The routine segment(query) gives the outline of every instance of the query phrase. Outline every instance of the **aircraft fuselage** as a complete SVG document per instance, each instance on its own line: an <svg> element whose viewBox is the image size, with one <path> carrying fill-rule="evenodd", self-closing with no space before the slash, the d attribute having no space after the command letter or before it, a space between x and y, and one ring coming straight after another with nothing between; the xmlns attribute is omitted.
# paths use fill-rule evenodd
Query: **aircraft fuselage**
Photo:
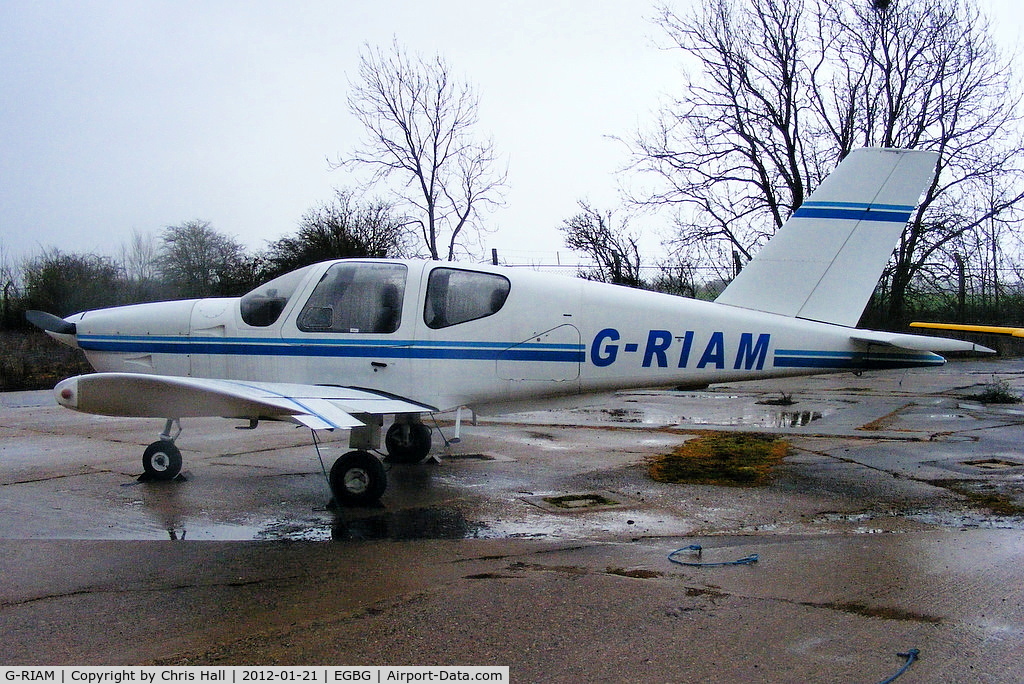
<svg viewBox="0 0 1024 684"><path fill-rule="evenodd" d="M638 387L703 386L711 383L834 371L940 365L944 361L938 354L872 345L850 339L851 328L521 269L424 261L358 259L320 263L282 277L242 297L152 303L92 311L67 318L77 325L77 342L97 370L240 380L369 387L443 410L463 405L481 408L532 399Z"/></svg>

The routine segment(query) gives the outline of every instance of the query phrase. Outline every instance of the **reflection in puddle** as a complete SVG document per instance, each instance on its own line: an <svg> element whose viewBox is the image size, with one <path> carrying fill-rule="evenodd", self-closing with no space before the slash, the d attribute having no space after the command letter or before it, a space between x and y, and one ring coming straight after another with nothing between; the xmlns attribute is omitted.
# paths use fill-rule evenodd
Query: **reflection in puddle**
<svg viewBox="0 0 1024 684"><path fill-rule="evenodd" d="M341 511L335 515L311 516L305 518L275 519L229 523L195 519L164 527L163 536L172 540L261 540L320 542L334 540L362 541L367 540L414 540L479 538L487 527L484 523L469 521L458 509L449 507L424 507L393 511L388 511L357 517L349 511Z"/></svg>
<svg viewBox="0 0 1024 684"><path fill-rule="evenodd" d="M778 419L777 427L800 427L808 425L811 422L822 418L822 413L815 411L807 411L791 412L783 411L778 414Z"/></svg>
<svg viewBox="0 0 1024 684"><path fill-rule="evenodd" d="M834 412L832 407L823 407L821 402L816 402L813 409L795 410L791 407L773 406L771 402L758 401L733 395L696 395L672 396L673 401L640 405L636 400L624 399L633 406L614 406L577 408L569 411L579 418L597 420L602 423L613 423L629 425L697 425L766 428L797 428L804 427Z"/></svg>
<svg viewBox="0 0 1024 684"><path fill-rule="evenodd" d="M445 507L415 508L383 513L367 517L347 519L341 513L332 526L332 538L336 540L407 540L430 539L460 539L477 537L485 525L468 521L458 509Z"/></svg>
<svg viewBox="0 0 1024 684"><path fill-rule="evenodd" d="M754 410L736 415L720 415L690 418L688 422L703 425L746 426L775 428L790 428L803 427L822 418L824 414L819 411L769 411L753 409Z"/></svg>
<svg viewBox="0 0 1024 684"><path fill-rule="evenodd" d="M610 419L616 422L633 423L644 423L644 411L637 409L613 408L611 409L602 409L602 413L606 414Z"/></svg>

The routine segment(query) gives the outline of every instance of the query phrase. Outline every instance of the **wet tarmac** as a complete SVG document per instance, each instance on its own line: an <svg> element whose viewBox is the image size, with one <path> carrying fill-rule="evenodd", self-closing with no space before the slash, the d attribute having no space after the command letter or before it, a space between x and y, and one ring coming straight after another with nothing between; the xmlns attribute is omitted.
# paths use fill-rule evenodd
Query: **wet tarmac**
<svg viewBox="0 0 1024 684"><path fill-rule="evenodd" d="M487 417L463 428L460 443L445 445L454 428L443 416L433 438L441 464L390 467L390 485L379 508L332 511L326 482L307 430L272 424L241 432L224 420L190 420L178 442L185 459L184 478L172 483L139 483L141 453L163 422L78 415L55 406L48 391L0 395L0 664L508 664L515 681L880 681L897 671L910 647L922 653L901 681L1024 682L1024 405L986 405L973 398L994 381L1024 395L1024 359L952 363L940 369L827 376L712 387L704 391L640 391L597 397L576 408ZM794 448L770 486L751 488L659 484L647 477L645 463L703 430L751 430L784 434ZM745 566L685 567L669 562L669 552L696 542L709 562L758 555L758 562ZM325 465L348 449L344 434L322 444Z"/></svg>

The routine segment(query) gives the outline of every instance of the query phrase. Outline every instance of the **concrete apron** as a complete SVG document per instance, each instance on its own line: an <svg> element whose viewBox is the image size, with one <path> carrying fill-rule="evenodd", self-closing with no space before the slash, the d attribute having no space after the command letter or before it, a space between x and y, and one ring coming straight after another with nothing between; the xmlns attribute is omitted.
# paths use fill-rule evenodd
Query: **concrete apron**
<svg viewBox="0 0 1024 684"><path fill-rule="evenodd" d="M135 482L142 448L160 425L79 415L53 407L45 392L2 395L0 414L0 663L158 663L507 664L518 681L633 680L880 681L897 670L910 647L922 653L903 681L1014 681L1023 679L1024 569L1020 517L991 515L942 481L992 489L1019 503L1024 458L1019 450L1020 408L983 406L964 397L996 376L1020 388L1021 362L965 363L920 373L831 376L715 388L707 392L620 393L580 408L522 414L464 427L463 439L439 467L395 466L381 509L326 511L326 487L307 434L278 424L239 434L226 421L190 421L181 439L188 481L165 484ZM783 432L796 448L772 486L758 489L656 484L646 476L643 461L708 428ZM673 565L667 552L700 542L704 560L727 560L758 553L756 565L701 568ZM757 402L791 393L796 419L733 418L782 409ZM567 498L596 506L554 507L544 501ZM343 439L325 445L328 460L345 450Z"/></svg>

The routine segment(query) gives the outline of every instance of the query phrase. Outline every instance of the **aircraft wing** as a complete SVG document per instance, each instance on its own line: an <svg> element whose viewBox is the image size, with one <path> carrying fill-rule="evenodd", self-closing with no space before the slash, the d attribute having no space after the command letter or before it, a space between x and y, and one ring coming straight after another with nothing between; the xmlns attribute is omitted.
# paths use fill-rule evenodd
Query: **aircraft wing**
<svg viewBox="0 0 1024 684"><path fill-rule="evenodd" d="M882 345L917 351L995 353L993 349L974 343L948 338L902 334L879 331L863 330L853 330L851 339L857 342Z"/></svg>
<svg viewBox="0 0 1024 684"><path fill-rule="evenodd" d="M938 329L969 332L974 332L1009 335L1016 337L1024 337L1024 328L980 325L953 324L943 323L913 322L909 324L912 327Z"/></svg>
<svg viewBox="0 0 1024 684"><path fill-rule="evenodd" d="M356 415L363 414L419 413L437 410L432 407L382 393L347 387L242 381L127 373L95 373L69 378L59 383L54 390L58 404L83 412L110 416L168 418L198 417L285 420L316 429L352 428L365 424Z"/></svg>

